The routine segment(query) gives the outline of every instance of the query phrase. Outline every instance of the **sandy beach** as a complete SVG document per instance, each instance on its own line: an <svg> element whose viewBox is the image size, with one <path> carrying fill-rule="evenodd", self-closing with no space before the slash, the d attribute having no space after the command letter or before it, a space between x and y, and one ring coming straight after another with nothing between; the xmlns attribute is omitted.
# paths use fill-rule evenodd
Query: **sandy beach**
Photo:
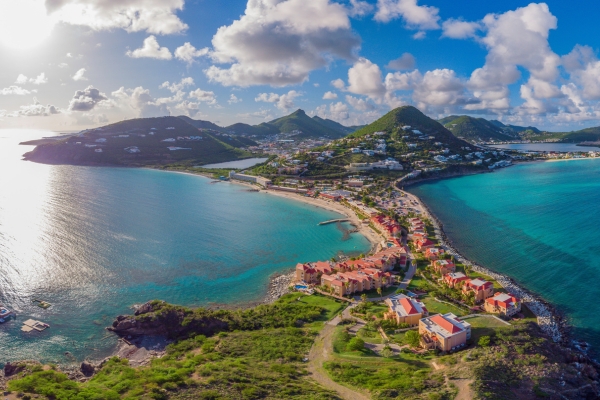
<svg viewBox="0 0 600 400"><path fill-rule="evenodd" d="M371 250L375 251L377 247L381 244L384 238L371 229L368 225L363 224L356 214L350 209L338 203L317 198L307 197L300 194L271 190L262 189L261 192L264 193L303 202L310 205L339 213L346 216L350 221L352 225L356 226L358 232L368 239L372 246Z"/></svg>

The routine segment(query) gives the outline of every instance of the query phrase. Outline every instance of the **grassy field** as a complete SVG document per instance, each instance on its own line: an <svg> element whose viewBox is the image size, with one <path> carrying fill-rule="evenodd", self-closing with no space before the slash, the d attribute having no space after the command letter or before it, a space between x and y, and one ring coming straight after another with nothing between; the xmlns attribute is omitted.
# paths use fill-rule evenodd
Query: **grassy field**
<svg viewBox="0 0 600 400"><path fill-rule="evenodd" d="M438 302L433 298L428 296L420 299L425 305L431 316L433 314L439 314L437 313L443 314L451 312L458 316L467 315L467 312L459 307L444 303Z"/></svg>
<svg viewBox="0 0 600 400"><path fill-rule="evenodd" d="M408 287L408 290L414 289L421 290L427 290L430 286L428 282L423 279L422 277L415 275L411 281Z"/></svg>
<svg viewBox="0 0 600 400"><path fill-rule="evenodd" d="M325 311L314 321L306 326L312 326L319 327L325 322L333 318L344 309L348 303L337 300L330 297L324 296L317 294L308 296L304 295L300 295L298 301L304 304L320 307Z"/></svg>
<svg viewBox="0 0 600 400"><path fill-rule="evenodd" d="M336 399L335 395L307 378L306 367L302 360L307 355L317 333L311 323L297 328L299 319L315 324L332 316L342 308L342 304L330 298L319 296L306 296L298 293L284 296L272 305L256 307L246 314L236 313L238 317L256 321L262 315L287 315L285 326L270 328L268 324L259 329L223 331L209 338L202 335L179 341L169 346L164 357L152 360L149 366L137 368L130 367L127 360L111 359L90 381L82 383L69 380L66 375L52 369L44 370L41 365L32 365L17 379L9 383L9 390L33 394L37 397L76 400L159 399L250 399L269 398ZM225 314L227 310L220 310L217 315Z"/></svg>

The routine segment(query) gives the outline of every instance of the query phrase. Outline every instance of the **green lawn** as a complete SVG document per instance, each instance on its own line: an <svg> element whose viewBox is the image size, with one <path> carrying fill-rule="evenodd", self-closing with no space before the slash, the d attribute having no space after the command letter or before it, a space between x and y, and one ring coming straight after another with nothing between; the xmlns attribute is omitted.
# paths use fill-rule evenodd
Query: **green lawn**
<svg viewBox="0 0 600 400"><path fill-rule="evenodd" d="M430 315L435 314L443 314L451 312L458 316L467 315L467 312L460 308L459 307L436 301L434 298L428 296L420 299L425 305L430 314Z"/></svg>
<svg viewBox="0 0 600 400"><path fill-rule="evenodd" d="M411 282L408 287L409 291L411 289L426 290L429 288L430 284L421 277L416 275L412 278Z"/></svg>
<svg viewBox="0 0 600 400"><path fill-rule="evenodd" d="M375 344L383 344L383 340L379 332L366 330L364 327L357 332L357 336L364 340L365 342Z"/></svg>
<svg viewBox="0 0 600 400"><path fill-rule="evenodd" d="M471 324L472 328L498 328L507 327L508 325L494 318L487 317L483 316L478 316L480 317L476 317L465 319L465 321Z"/></svg>
<svg viewBox="0 0 600 400"><path fill-rule="evenodd" d="M315 325L319 325L323 322L327 321L335 317L339 313L346 307L348 303L333 299L333 298L317 294L310 295L299 294L298 297L300 302L310 305L314 306L318 306L323 308L327 311L318 319L319 322L311 323Z"/></svg>
<svg viewBox="0 0 600 400"><path fill-rule="evenodd" d="M375 291L374 290L365 292L368 298L379 298L383 296L384 297L395 292L397 290L397 286L389 286L391 287L383 288L382 290L382 294L380 295Z"/></svg>

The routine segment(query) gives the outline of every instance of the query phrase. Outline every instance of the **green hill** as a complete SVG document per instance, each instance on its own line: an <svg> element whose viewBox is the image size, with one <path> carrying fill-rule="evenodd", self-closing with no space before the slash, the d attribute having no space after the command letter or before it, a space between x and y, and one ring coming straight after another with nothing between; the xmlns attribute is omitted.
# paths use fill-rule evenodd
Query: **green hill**
<svg viewBox="0 0 600 400"><path fill-rule="evenodd" d="M573 143L588 142L593 142L600 141L600 127L592 127L581 130L567 133L563 133L561 140L563 142Z"/></svg>
<svg viewBox="0 0 600 400"><path fill-rule="evenodd" d="M318 116L313 116L312 119L322 125L332 129L336 130L345 135L351 134L364 126L352 126L348 127L341 124L335 121L328 119L324 119Z"/></svg>
<svg viewBox="0 0 600 400"><path fill-rule="evenodd" d="M501 122L497 120L492 120L488 122L490 122L496 126L512 132L519 133L530 131L532 133L536 134L540 134L543 132L538 129L538 128L531 126L527 127L512 125L506 125Z"/></svg>
<svg viewBox="0 0 600 400"><path fill-rule="evenodd" d="M263 137L273 135L280 133L278 129L265 123L258 125L254 126L247 124L241 123L237 123L224 128L226 132L237 135L252 136Z"/></svg>
<svg viewBox="0 0 600 400"><path fill-rule="evenodd" d="M351 134L349 138L359 138L380 131L391 133L396 132L403 132L402 127L407 126L411 127L406 134L412 134L412 130L418 130L424 134L434 138L427 141L440 142L452 149L470 145L464 141L459 139L451 132L438 122L428 117L413 106L404 106L395 109L386 114L381 118Z"/></svg>
<svg viewBox="0 0 600 400"><path fill-rule="evenodd" d="M468 116L456 116L452 115L438 121L442 124L456 136L471 141L502 141L513 140L514 136L509 135L506 130L489 121L482 118L475 118Z"/></svg>
<svg viewBox="0 0 600 400"><path fill-rule="evenodd" d="M81 134L51 143L38 145L34 150L24 155L25 159L37 162L52 164L101 165L143 166L153 166L173 164L196 165L229 161L251 157L250 153L238 148L244 144L236 138L221 137L200 131L180 118L174 117L162 117L160 118L132 119L91 130ZM135 146L140 152L131 152ZM169 149L169 147L177 147L183 149ZM202 137L194 140L189 137Z"/></svg>
<svg viewBox="0 0 600 400"><path fill-rule="evenodd" d="M209 121L197 120L195 120L189 117L185 116L179 116L178 118L182 119L183 120L189 124L197 128L202 129L208 129L217 131L221 132L225 132L225 128L219 126Z"/></svg>
<svg viewBox="0 0 600 400"><path fill-rule="evenodd" d="M341 125L329 120L309 118L303 110L299 109L291 114L269 122L268 125L276 127L282 133L289 133L295 131L300 131L303 132L295 136L299 138L320 137L326 137L332 139L340 138L346 136L348 132L344 132L339 128Z"/></svg>

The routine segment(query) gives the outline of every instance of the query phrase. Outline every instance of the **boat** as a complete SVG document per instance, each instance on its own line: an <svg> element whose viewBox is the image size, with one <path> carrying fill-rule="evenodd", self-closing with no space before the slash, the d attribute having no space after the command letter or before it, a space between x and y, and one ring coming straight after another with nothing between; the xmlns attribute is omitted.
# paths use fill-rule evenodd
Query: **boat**
<svg viewBox="0 0 600 400"><path fill-rule="evenodd" d="M5 322L9 320L11 316L14 316L13 312L7 308L1 305L0 306L0 324Z"/></svg>

